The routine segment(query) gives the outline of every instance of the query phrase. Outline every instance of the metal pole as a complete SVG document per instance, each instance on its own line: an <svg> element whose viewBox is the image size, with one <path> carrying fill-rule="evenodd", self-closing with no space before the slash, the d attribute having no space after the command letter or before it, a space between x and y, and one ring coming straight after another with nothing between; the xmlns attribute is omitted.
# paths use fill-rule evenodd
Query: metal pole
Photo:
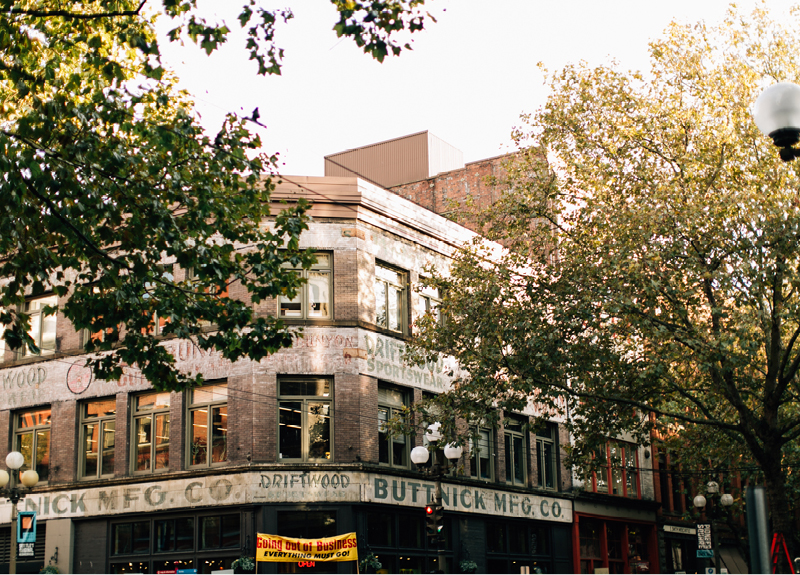
<svg viewBox="0 0 800 575"><path fill-rule="evenodd" d="M16 539L17 531L16 527L18 514L17 505L16 501L12 503L11 528L11 538L10 536L11 545L9 563L9 574L16 574L17 537Z"/></svg>
<svg viewBox="0 0 800 575"><path fill-rule="evenodd" d="M443 472L442 466L443 450L437 447L434 454L435 460L435 471L436 475L435 486L435 501L437 506L441 508L442 504L442 484L441 484ZM436 536L437 546L438 564L437 566L440 573L445 573L445 555L443 547L443 533L439 532Z"/></svg>
<svg viewBox="0 0 800 575"><path fill-rule="evenodd" d="M717 509L715 504L713 502L711 494L709 497L709 504L711 507L710 511L712 530L712 543L714 554L714 561L716 573L720 573L721 562L719 554L719 550L717 528Z"/></svg>

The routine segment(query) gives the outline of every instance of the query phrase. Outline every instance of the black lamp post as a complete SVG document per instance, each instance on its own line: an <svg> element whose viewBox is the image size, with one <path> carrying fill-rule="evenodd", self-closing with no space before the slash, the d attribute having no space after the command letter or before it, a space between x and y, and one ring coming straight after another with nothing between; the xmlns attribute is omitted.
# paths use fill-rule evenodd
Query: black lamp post
<svg viewBox="0 0 800 575"><path fill-rule="evenodd" d="M413 463L417 465L421 472L425 473L433 478L435 482L434 499L432 503L434 513L440 513L442 509L442 487L441 482L443 477L455 464L462 454L461 446L449 443L442 448L440 444L443 437L439 431L441 424L437 422L430 425L425 434L430 447L418 446L413 449L410 455ZM438 561L438 568L441 572L445 573L445 561L443 545L443 539L440 533L436 533L436 537ZM433 466L428 470L424 470L422 466L428 461L430 453L429 449L433 449Z"/></svg>
<svg viewBox="0 0 800 575"><path fill-rule="evenodd" d="M9 499L12 504L11 527L11 544L9 564L9 574L16 573L17 542L16 537L17 509L17 505L25 496L27 491L33 488L39 481L38 473L34 469L29 469L20 474L19 469L25 464L24 457L20 452L12 451L6 456L6 464L10 472L0 469L0 496ZM22 483L20 487L17 482Z"/></svg>
<svg viewBox="0 0 800 575"><path fill-rule="evenodd" d="M712 546L714 554L714 560L717 574L720 572L720 559L718 545L717 529L715 523L715 508L713 505L713 497L719 495L719 502L725 509L733 504L734 500L732 494L719 494L719 485L716 481L709 481L706 486L706 490L709 496L708 502L710 506L709 515L709 519L711 523L711 528ZM702 512L707 503L707 499L701 494L694 497L693 504Z"/></svg>
<svg viewBox="0 0 800 575"><path fill-rule="evenodd" d="M773 85L764 90L755 103L753 110L753 116L756 124L762 133L772 138L775 145L780 148L779 153L782 160L787 162L792 160L800 155L800 149L792 147L800 141L800 86L787 82L782 82Z"/></svg>

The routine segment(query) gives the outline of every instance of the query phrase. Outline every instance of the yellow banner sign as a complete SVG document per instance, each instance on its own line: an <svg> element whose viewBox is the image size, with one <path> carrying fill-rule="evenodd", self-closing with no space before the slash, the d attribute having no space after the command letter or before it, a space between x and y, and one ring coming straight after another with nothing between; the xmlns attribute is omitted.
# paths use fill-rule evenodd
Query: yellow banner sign
<svg viewBox="0 0 800 575"><path fill-rule="evenodd" d="M352 532L334 537L315 539L307 539L291 538L258 533L257 538L256 560L269 562L330 561L351 561L358 560L356 533Z"/></svg>

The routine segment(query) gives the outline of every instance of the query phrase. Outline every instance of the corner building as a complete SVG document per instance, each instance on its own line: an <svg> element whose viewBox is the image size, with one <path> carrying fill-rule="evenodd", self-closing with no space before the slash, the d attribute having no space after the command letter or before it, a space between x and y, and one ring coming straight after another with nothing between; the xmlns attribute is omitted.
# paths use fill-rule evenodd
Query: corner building
<svg viewBox="0 0 800 575"><path fill-rule="evenodd" d="M152 573L182 569L208 573L229 568L239 556L254 556L257 532L312 539L356 531L360 558L374 553L389 573L437 570L437 549L428 545L423 507L430 499L435 485L410 462L411 447L423 444L423 434L388 438L381 425L395 410L449 386L448 361L419 367L404 364L402 353L416 316L437 306L437 293L419 289L420 275L426 263L445 270L456 246L473 236L473 232L373 184L354 177L286 178L273 195L273 201L309 198L313 220L301 243L319 253L315 267L305 272L309 280L299 297L259 303L257 313L277 315L304 330L292 346L262 361L228 361L175 338L163 340L183 369L202 372L208 385L181 393L159 393L131 366L119 382L97 381L83 365L81 337L62 316L35 316L47 297L33 299L26 305L43 352L38 357L2 349L0 409L1 456L13 449L22 451L40 473L40 483L17 508L36 511L39 524L34 558L18 560L18 572L35 572L49 563L66 573ZM444 479L445 527L445 572L459 572L460 561L473 560L479 572L573 572L573 501L571 472L561 464L567 437L557 418L538 434L522 429L531 413L511 414L505 429L477 429L479 439L463 451L460 474ZM338 563L261 563L258 572L355 573L355 562ZM0 570L8 565L11 505L6 499L0 507ZM246 297L232 284L229 297ZM185 271L172 267L177 278Z"/></svg>

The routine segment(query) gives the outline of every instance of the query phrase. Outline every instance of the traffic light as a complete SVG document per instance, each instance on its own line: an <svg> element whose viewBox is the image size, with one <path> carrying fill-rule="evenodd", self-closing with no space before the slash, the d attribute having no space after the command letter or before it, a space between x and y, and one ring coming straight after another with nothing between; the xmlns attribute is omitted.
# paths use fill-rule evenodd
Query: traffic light
<svg viewBox="0 0 800 575"><path fill-rule="evenodd" d="M432 503L425 506L426 522L426 527L427 535L432 538L435 538L439 536L443 527L443 507Z"/></svg>

